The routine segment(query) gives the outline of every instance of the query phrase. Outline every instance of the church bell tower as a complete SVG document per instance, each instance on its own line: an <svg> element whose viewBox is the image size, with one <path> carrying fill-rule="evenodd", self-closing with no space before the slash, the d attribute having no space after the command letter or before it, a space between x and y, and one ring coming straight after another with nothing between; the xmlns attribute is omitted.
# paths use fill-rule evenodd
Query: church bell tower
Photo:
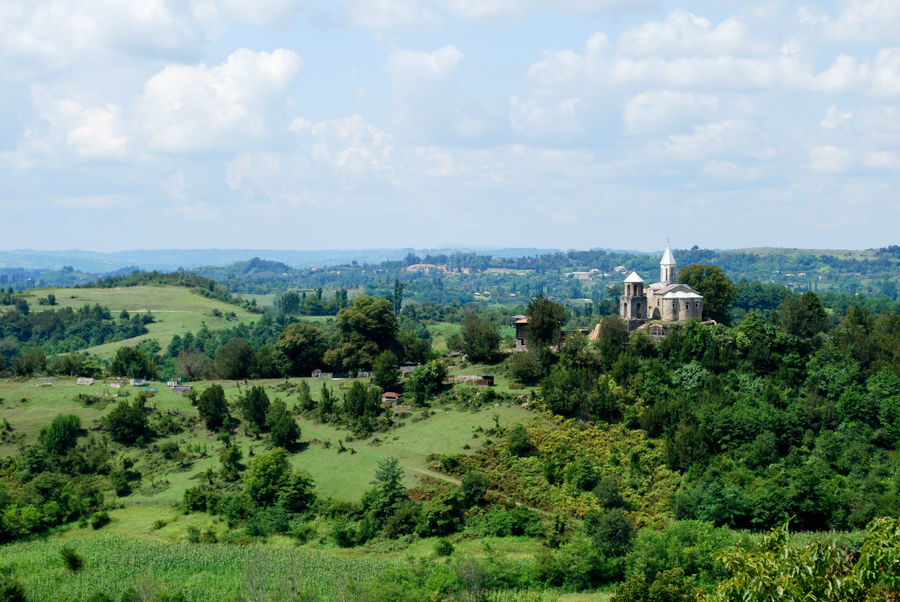
<svg viewBox="0 0 900 602"><path fill-rule="evenodd" d="M676 281L676 262L668 242L666 248L660 263L660 282L664 285L674 284Z"/></svg>

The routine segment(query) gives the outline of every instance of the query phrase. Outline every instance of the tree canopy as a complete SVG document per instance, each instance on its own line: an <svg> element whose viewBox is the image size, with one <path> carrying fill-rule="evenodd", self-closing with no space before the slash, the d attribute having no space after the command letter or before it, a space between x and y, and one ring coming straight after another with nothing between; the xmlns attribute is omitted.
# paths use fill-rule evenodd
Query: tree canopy
<svg viewBox="0 0 900 602"><path fill-rule="evenodd" d="M730 306L737 293L737 288L718 266L695 264L691 264L679 269L678 279L680 283L686 284L703 295L703 314L721 323L728 323Z"/></svg>

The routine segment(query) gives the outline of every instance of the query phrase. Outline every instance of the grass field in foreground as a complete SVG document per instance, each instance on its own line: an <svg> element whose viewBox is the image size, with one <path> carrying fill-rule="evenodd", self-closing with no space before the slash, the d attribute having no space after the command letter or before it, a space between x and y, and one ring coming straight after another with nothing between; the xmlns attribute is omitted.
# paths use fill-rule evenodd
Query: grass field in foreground
<svg viewBox="0 0 900 602"><path fill-rule="evenodd" d="M269 545L190 544L146 537L146 529L122 533L123 528L136 527L128 520L129 509L111 512L114 521L100 532L80 527L48 538L10 544L0 547L4 565L24 587L29 600L56 601L82 600L99 591L117 600L132 587L141 599L150 599L161 594L183 594L187 600L298 600L355 600L365 585L387 568L408 566L414 557L434 558L432 539L420 540L404 552L380 553L364 549L343 550ZM534 545L519 538L487 538L483 541L469 540L457 542L454 557L485 557L485 542L497 553L509 560L522 563L523 570L530 561ZM494 592L485 599L498 602L567 600L588 602L609 600L610 593L566 594L550 590ZM60 554L62 546L72 547L84 560L84 568L75 574L66 569Z"/></svg>
<svg viewBox="0 0 900 602"><path fill-rule="evenodd" d="M212 331L233 326L240 322L254 321L258 316L239 307L214 299L207 298L193 292L190 288L178 286L137 286L110 288L50 288L29 290L24 294L33 311L70 307L77 309L86 304L108 306L114 318L124 309L130 312L150 310L156 321L147 326L148 334L133 338L88 348L88 352L104 358L112 356L117 348L124 345L133 346L146 339L156 338L162 347L166 347L174 335L198 331L204 322ZM56 297L56 306L40 306L37 299L52 294ZM222 313L235 312L236 319L228 320L224 317L213 316L213 309Z"/></svg>

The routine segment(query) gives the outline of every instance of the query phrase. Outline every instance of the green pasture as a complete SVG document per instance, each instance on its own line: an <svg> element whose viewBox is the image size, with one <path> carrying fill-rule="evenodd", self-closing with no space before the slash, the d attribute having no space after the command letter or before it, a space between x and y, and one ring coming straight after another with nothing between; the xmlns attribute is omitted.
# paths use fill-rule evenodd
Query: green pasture
<svg viewBox="0 0 900 602"><path fill-rule="evenodd" d="M369 488L377 464L386 457L397 457L406 472L407 482L412 487L424 476L447 478L428 471L427 455L461 452L467 444L472 449L479 447L485 435L474 430L493 426L496 414L502 427L527 420L529 412L517 405L502 405L474 412L441 407L429 409L415 408L396 417L397 425L387 433L377 433L368 439L354 440L346 429L298 417L304 450L291 456L293 464L308 471L314 478L320 495L353 502ZM117 390L98 382L90 386L78 386L73 378L58 378L53 386L42 385L42 379L0 379L0 419L5 419L13 426L12 437L0 444L0 457L16 453L20 445L35 443L41 430L60 412L78 415L83 427L89 430L99 423L126 391L134 398L140 388L126 385ZM204 449L207 455L193 458L189 466L142 467L140 448L132 448L126 452L136 458L145 478L133 494L120 500L125 503L171 503L181 499L185 489L197 485L208 468L218 469L219 439L195 421L191 429L154 442L176 441L184 449ZM149 383L160 391L147 404L162 411L177 410L192 419L198 415L186 397L172 393L164 383ZM242 447L246 462L251 451L258 453L267 450L267 438L248 435L239 427L234 440ZM282 398L290 408L297 402L292 392L278 392L285 380L267 380L248 383L264 385L271 399ZM342 381L307 379L314 398L319 399L322 382L339 396ZM225 389L234 415L239 415L235 403L240 391L234 381L218 381ZM79 393L106 396L106 401L89 407L74 400ZM199 391L212 382L194 383ZM293 379L288 383L296 385L302 379ZM340 440L347 451L340 451Z"/></svg>
<svg viewBox="0 0 900 602"><path fill-rule="evenodd" d="M146 339L155 338L165 348L174 336L188 331L197 332L204 323L210 330L219 330L233 326L240 322L249 322L255 320L257 316L237 306L201 296L188 288L176 286L137 286L110 288L56 288L32 289L24 293L33 311L65 307L80 308L86 304L108 306L114 317L124 309L131 313L150 311L156 320L147 326L148 334L133 338L88 348L87 351L102 358L111 357L117 348L124 345L133 346ZM57 306L39 306L38 299L49 294L55 295ZM229 320L223 316L229 312L234 312L237 318ZM219 310L223 317L215 317L212 310Z"/></svg>
<svg viewBox="0 0 900 602"><path fill-rule="evenodd" d="M427 330L432 336L432 348L436 351L443 353L448 352L447 340L452 334L460 332L461 325L443 322L442 323L432 324L427 326Z"/></svg>
<svg viewBox="0 0 900 602"><path fill-rule="evenodd" d="M245 293L234 294L235 297L248 301L255 299L258 307L265 308L271 308L275 306L275 301L278 296L274 293L263 293L259 294Z"/></svg>

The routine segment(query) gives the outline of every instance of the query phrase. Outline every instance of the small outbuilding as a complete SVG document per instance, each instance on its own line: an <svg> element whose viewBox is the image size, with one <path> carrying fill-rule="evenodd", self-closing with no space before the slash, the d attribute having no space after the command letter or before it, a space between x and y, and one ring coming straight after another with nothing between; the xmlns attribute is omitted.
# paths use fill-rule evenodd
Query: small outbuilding
<svg viewBox="0 0 900 602"><path fill-rule="evenodd" d="M515 328L515 347L516 351L524 351L526 348L526 333L529 320L527 316L526 316L516 320L514 324Z"/></svg>
<svg viewBox="0 0 900 602"><path fill-rule="evenodd" d="M400 403L402 399L402 395L398 393L389 391L382 394L382 403L391 405L395 404Z"/></svg>

